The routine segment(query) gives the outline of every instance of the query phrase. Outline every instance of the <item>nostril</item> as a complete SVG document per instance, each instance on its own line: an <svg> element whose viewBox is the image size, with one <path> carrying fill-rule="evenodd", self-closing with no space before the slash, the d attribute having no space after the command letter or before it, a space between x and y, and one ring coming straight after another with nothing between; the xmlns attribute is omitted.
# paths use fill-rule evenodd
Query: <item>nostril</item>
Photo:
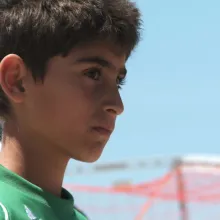
<svg viewBox="0 0 220 220"><path fill-rule="evenodd" d="M112 114L116 115L118 113L116 111L110 108L106 110L108 111L107 112L111 113Z"/></svg>

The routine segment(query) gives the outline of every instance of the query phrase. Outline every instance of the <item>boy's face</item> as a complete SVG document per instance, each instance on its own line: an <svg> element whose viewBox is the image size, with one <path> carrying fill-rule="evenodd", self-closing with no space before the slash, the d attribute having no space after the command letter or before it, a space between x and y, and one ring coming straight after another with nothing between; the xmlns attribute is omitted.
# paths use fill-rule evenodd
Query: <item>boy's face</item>
<svg viewBox="0 0 220 220"><path fill-rule="evenodd" d="M102 43L96 43L84 46L73 49L71 53L66 57L54 57L49 61L44 83L35 83L30 73L24 79L25 96L21 104L17 108L17 112L24 122L27 130L35 134L46 143L54 147L61 153L68 157L87 162L93 162L99 158L105 145L114 129L115 125L116 117L123 112L123 104L119 94L118 83L126 74L125 67L125 62L126 58L125 54L116 53L115 47Z"/></svg>

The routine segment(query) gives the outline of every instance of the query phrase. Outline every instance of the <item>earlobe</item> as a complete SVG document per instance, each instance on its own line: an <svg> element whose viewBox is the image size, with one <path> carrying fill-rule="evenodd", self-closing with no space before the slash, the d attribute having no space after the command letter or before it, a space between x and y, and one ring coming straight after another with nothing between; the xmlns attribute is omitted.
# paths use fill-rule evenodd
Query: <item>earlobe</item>
<svg viewBox="0 0 220 220"><path fill-rule="evenodd" d="M23 84L22 86L23 79L26 74L26 69L22 59L18 56L13 54L11 54L7 56L0 62L0 84L2 89L6 95L12 102L19 103L23 101L24 95L25 90Z"/></svg>

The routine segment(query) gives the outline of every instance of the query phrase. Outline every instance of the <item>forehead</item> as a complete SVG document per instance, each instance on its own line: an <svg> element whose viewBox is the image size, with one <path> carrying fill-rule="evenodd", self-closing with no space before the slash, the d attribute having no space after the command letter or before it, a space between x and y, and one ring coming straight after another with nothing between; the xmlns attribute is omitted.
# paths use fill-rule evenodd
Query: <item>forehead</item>
<svg viewBox="0 0 220 220"><path fill-rule="evenodd" d="M126 62L126 53L118 46L111 43L105 42L90 42L88 43L80 44L76 47L73 48L70 53L73 59L77 59L81 57L90 56L97 56L105 58L105 59L113 61L120 64L121 62L121 65Z"/></svg>

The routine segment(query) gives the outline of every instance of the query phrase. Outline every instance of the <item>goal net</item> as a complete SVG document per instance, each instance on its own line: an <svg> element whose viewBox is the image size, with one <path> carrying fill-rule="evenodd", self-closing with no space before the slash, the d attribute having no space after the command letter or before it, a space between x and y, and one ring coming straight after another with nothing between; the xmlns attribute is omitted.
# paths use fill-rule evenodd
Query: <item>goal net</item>
<svg viewBox="0 0 220 220"><path fill-rule="evenodd" d="M123 185L107 187L101 186L78 185L66 184L66 186L73 194L76 201L76 205L92 220L159 220L163 219L176 220L220 220L220 160L211 160L208 158L192 158L188 157L181 159L175 160L173 164L172 170L158 180L144 183Z"/></svg>

